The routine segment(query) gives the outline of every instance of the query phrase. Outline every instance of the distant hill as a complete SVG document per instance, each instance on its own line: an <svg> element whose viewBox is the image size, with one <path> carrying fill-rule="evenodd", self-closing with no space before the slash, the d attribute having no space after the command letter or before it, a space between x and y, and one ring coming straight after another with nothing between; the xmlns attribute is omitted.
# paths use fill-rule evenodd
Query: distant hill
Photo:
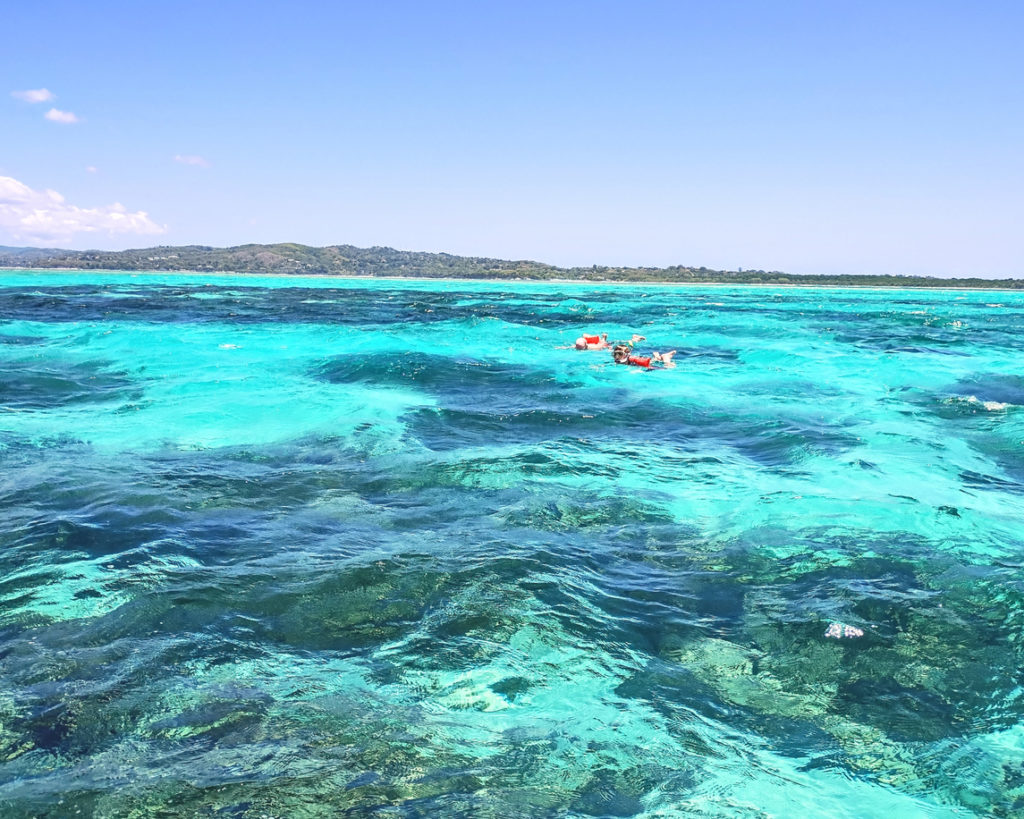
<svg viewBox="0 0 1024 819"><path fill-rule="evenodd" d="M6 260L0 263L1 264L6 264L8 260L16 260L19 266L24 266L27 261L42 258L48 258L54 253L66 253L69 251L56 251L48 249L29 247L12 247L0 245L0 259Z"/></svg>
<svg viewBox="0 0 1024 819"><path fill-rule="evenodd" d="M79 251L55 249L0 247L0 267L151 271L180 271L273 274L435 278L533 280L591 280L647 282L861 286L996 288L1024 289L1024 279L991 280L976 278L943 279L927 277L859 275L797 275L759 270L727 271L679 266L660 268L611 267L563 268L532 261L516 261L397 250L384 247L360 248L344 244L319 248L297 244L283 243L266 245L251 244L227 248L200 246L166 246L118 251Z"/></svg>

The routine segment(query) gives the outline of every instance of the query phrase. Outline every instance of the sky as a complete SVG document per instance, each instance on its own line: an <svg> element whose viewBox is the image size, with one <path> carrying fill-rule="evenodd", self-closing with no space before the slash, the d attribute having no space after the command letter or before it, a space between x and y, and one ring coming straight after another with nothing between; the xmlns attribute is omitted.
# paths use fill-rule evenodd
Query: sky
<svg viewBox="0 0 1024 819"><path fill-rule="evenodd" d="M565 266L612 265L949 276L1024 277L1024 2L930 0L747 0L406 2L56 2L6 3L0 14L0 245L114 249L163 245L295 242L317 246L345 244L540 261Z"/></svg>

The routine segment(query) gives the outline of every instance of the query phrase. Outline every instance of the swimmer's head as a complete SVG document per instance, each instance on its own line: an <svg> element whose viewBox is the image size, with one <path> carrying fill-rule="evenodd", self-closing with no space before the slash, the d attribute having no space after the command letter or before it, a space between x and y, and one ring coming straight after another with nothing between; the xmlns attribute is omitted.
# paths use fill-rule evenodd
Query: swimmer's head
<svg viewBox="0 0 1024 819"><path fill-rule="evenodd" d="M584 350L588 349L588 343L584 337L579 337L575 342L575 348L578 350Z"/></svg>
<svg viewBox="0 0 1024 819"><path fill-rule="evenodd" d="M612 351L613 358L616 363L623 363L628 359L629 353L629 348L625 345L616 345Z"/></svg>

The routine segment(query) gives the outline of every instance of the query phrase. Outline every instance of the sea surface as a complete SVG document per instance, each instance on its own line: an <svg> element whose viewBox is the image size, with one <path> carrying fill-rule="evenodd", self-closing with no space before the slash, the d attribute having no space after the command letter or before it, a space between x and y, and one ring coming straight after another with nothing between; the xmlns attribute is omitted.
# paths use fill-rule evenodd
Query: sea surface
<svg viewBox="0 0 1024 819"><path fill-rule="evenodd" d="M0 816L12 817L869 817L1022 816L1024 789L1024 294L1007 292L503 283L0 271ZM581 332L647 336L638 350L677 350L677 369L647 371L570 347Z"/></svg>

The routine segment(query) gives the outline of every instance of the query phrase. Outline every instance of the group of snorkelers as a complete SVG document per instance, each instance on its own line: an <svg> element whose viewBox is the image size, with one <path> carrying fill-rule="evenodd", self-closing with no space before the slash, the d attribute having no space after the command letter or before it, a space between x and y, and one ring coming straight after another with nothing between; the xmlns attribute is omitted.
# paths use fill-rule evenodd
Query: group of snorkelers
<svg viewBox="0 0 1024 819"><path fill-rule="evenodd" d="M615 363L636 366L649 369L657 367L672 368L676 366L672 359L677 350L663 352L654 352L649 355L635 355L632 348L639 342L646 340L644 336L634 334L628 342L609 342L607 332L596 335L583 335L576 340L574 345L577 350L603 350L610 349Z"/></svg>

